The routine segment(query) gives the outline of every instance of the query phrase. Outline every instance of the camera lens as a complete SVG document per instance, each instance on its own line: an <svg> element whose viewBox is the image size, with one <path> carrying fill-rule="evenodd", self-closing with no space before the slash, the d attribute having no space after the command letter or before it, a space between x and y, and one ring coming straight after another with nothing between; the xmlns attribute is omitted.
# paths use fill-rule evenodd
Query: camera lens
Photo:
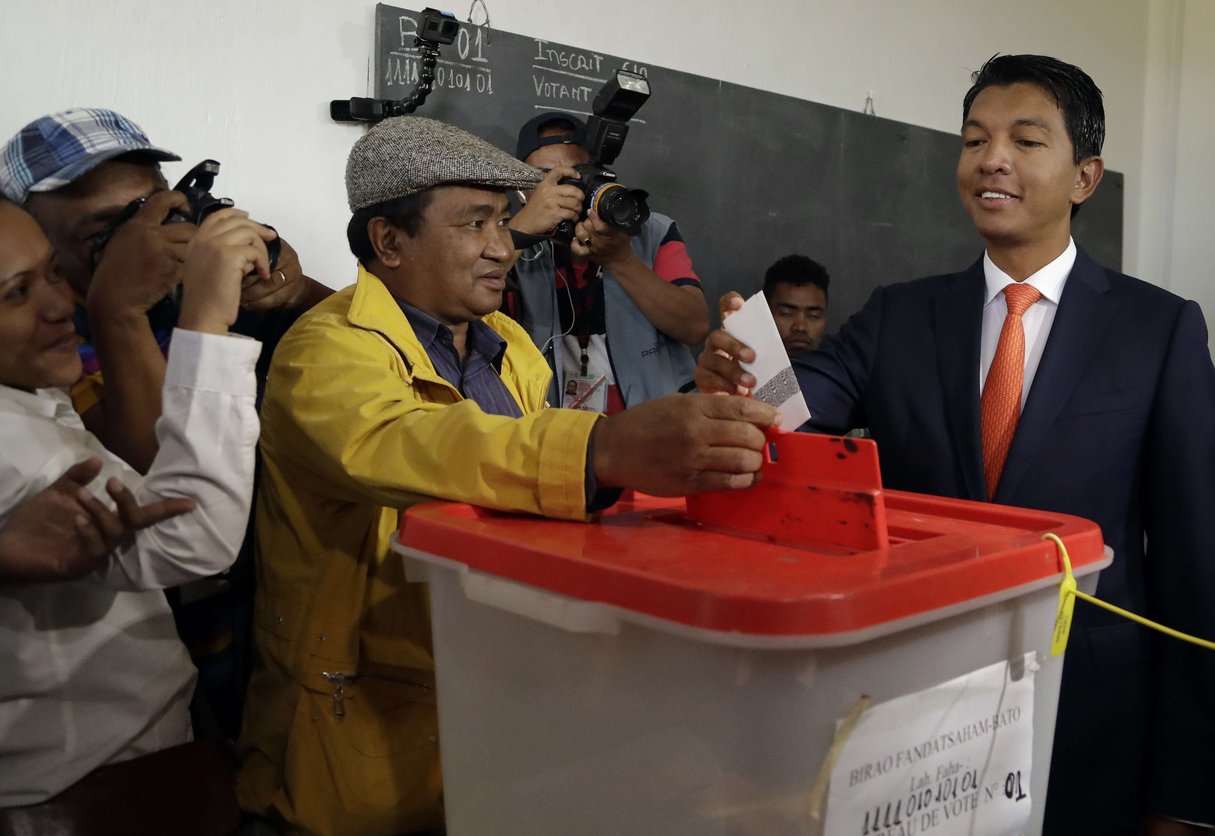
<svg viewBox="0 0 1215 836"><path fill-rule="evenodd" d="M608 183L599 187L589 198L587 202L606 223L630 235L636 235L650 216L650 210L647 203L648 194L643 190L627 188L617 183Z"/></svg>

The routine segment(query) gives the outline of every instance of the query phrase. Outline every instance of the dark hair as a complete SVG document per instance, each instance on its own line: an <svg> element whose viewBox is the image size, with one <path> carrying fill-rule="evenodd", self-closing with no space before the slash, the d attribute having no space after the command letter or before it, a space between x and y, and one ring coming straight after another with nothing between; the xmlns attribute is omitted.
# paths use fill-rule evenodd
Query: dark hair
<svg viewBox="0 0 1215 836"><path fill-rule="evenodd" d="M1033 55L997 55L988 60L981 69L972 74L972 86L966 94L963 103L963 120L967 118L974 99L984 89L990 86L1006 87L1019 83L1032 84L1052 95L1061 111L1069 137L1073 145L1074 163L1078 165L1085 159L1100 155L1105 137L1105 119L1101 92L1089 75L1077 67L1047 56Z"/></svg>
<svg viewBox="0 0 1215 836"><path fill-rule="evenodd" d="M368 224L373 218L382 217L395 227L402 230L410 238L415 237L422 228L424 211L431 201L434 193L430 188L407 196L377 203L354 212L347 226L347 239L352 252L361 263L367 265L377 256L368 233Z"/></svg>
<svg viewBox="0 0 1215 836"><path fill-rule="evenodd" d="M799 287L812 284L820 288L827 297L830 279L827 271L823 265L803 255L792 254L781 258L771 265L766 272L763 289L766 296L770 296L778 284L787 284Z"/></svg>

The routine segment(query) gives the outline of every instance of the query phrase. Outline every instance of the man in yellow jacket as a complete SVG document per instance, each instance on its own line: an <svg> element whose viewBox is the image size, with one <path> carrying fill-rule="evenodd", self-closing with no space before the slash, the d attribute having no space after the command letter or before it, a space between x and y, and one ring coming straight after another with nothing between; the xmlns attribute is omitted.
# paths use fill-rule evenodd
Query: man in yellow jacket
<svg viewBox="0 0 1215 836"><path fill-rule="evenodd" d="M400 117L379 123L355 144L347 165L351 249L360 261L357 282L306 313L280 343L270 371L262 418L263 483L257 505L259 585L254 636L259 655L246 706L239 791L242 806L278 827L306 833L377 834L441 832L443 818L428 602L424 587L406 583L402 564L387 549L401 509L433 496L567 519L583 519L627 486L663 496L750 485L762 461L763 428L776 422L775 410L755 401L727 396L675 395L612 416L545 407L550 369L523 329L497 311L515 251L508 235L506 189L534 187L542 174L454 126L418 117Z"/></svg>

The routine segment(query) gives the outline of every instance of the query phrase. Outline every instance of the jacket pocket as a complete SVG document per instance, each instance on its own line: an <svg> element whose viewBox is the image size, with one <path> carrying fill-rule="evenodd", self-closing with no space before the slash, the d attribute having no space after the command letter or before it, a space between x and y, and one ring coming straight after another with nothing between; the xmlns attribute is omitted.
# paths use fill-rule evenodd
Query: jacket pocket
<svg viewBox="0 0 1215 836"><path fill-rule="evenodd" d="M1067 419L1085 416L1114 413L1148 407L1147 387L1138 387L1131 389L1112 391L1098 394L1082 395L1071 399L1060 413L1060 419Z"/></svg>
<svg viewBox="0 0 1215 836"><path fill-rule="evenodd" d="M343 683L340 704L332 691L301 689L285 758L284 788L293 808L293 825L310 833L399 833L436 827L442 820L437 715L432 697L418 701L419 690L407 683L367 677Z"/></svg>

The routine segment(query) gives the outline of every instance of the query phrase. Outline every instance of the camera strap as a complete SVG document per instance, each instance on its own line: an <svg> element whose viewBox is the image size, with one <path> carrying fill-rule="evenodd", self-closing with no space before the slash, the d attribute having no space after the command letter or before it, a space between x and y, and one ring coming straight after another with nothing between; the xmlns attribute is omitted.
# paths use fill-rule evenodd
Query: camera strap
<svg viewBox="0 0 1215 836"><path fill-rule="evenodd" d="M600 292L603 282L603 269L601 265L592 262L583 274L584 284L582 298L593 300L590 306L574 311L574 334L581 350L580 357L581 375L587 375L588 361L588 349L591 337L595 335L592 322L600 317L595 316L591 307L605 305L606 301ZM575 272L571 265L570 271L571 277ZM606 311L602 316L606 320Z"/></svg>
<svg viewBox="0 0 1215 836"><path fill-rule="evenodd" d="M565 382L560 404L566 408L605 412L608 408L611 377L597 359L592 369L593 355L597 356L592 340L600 334L601 326L595 325L603 319L601 287L603 280L603 267L591 261L578 267L568 260L559 260L557 267L559 287L565 287L570 301L570 318L565 334L575 338L567 343ZM574 352L572 343L576 341L578 350Z"/></svg>

